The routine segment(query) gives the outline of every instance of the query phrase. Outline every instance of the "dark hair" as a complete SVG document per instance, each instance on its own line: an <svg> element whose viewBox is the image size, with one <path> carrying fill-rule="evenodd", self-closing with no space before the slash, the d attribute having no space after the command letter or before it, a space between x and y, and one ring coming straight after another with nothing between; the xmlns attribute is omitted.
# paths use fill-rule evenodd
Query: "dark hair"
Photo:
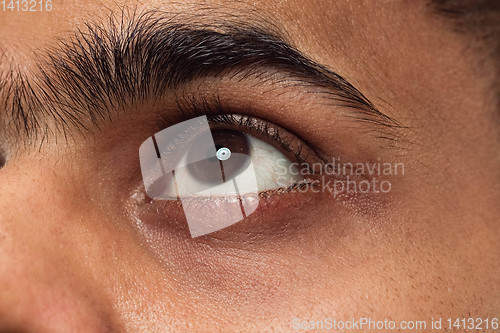
<svg viewBox="0 0 500 333"><path fill-rule="evenodd" d="M499 86L500 78L500 0L430 0L429 4L436 13L440 15L448 18L457 32L470 35L480 41L479 45L482 52L488 56L493 62L496 69L497 79L496 85Z"/></svg>

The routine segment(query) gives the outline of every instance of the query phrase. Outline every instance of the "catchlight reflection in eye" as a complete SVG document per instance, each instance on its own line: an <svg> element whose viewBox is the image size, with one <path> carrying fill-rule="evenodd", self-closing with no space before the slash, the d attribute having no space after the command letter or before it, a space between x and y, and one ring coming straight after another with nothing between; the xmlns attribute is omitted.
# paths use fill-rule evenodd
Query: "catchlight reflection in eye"
<svg viewBox="0 0 500 333"><path fill-rule="evenodd" d="M278 150L269 144L240 131L225 129L211 129L206 116L201 116L169 127L155 134L143 142L139 149L140 163L143 180L147 195L155 200L180 200L192 238L214 232L239 222L254 212L259 204L259 192L293 185L303 180L289 160Z"/></svg>

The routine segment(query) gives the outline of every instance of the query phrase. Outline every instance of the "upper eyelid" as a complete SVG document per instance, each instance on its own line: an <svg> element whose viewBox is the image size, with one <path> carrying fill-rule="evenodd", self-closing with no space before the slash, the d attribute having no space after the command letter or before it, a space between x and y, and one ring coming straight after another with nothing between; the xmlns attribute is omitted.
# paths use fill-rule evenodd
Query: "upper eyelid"
<svg viewBox="0 0 500 333"><path fill-rule="evenodd" d="M175 101L176 111L182 117L175 120L171 118L171 112L160 109L157 114L156 125L159 131L183 121L203 116L206 116L211 126L216 125L219 127L225 125L231 126L231 128L244 131L251 135L261 139L267 138L272 141L271 143L287 155L287 157L300 163L324 163L331 158L303 138L301 135L289 130L281 124L277 124L265 119L260 118L251 114L244 113L229 106L219 93L215 93L201 96L193 95L176 95Z"/></svg>
<svg viewBox="0 0 500 333"><path fill-rule="evenodd" d="M276 124L267 120L248 114L243 114L226 105L218 93L200 98L192 94L189 98L177 96L176 101L177 108L183 116L185 120L201 116L206 116L211 124L237 126L241 130L245 130L248 134L253 135L265 136L281 149L295 159L300 163L307 163L310 158L315 157L313 162L324 163L328 158L325 154L317 149L298 134L294 133L280 124ZM173 124L170 118L163 113L158 114L157 124L158 128L164 128Z"/></svg>
<svg viewBox="0 0 500 333"><path fill-rule="evenodd" d="M236 110L226 104L219 94L215 94L205 95L201 98L195 95L190 95L189 97L177 95L176 100L177 108L185 119L193 118L198 116L207 115L209 119L216 120L220 123L226 123L230 125L246 126L247 128L252 129L259 133L265 134L268 138L273 139L283 149L291 152L291 141L300 142L304 149L295 153L293 156L301 162L305 162L305 154L316 156L316 162L323 162L329 158L325 153L317 149L300 135L286 128L281 124L274 123L247 113L240 110ZM160 128L164 128L172 124L168 116L160 112L158 115L157 124Z"/></svg>

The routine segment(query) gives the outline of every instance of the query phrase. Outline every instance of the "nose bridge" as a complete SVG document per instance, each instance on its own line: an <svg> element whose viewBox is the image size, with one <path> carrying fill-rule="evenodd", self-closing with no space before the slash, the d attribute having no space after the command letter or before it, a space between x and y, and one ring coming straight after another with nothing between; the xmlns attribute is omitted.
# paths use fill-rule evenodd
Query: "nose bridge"
<svg viewBox="0 0 500 333"><path fill-rule="evenodd" d="M72 255L64 253L68 248L67 237L57 230L57 215L50 203L45 201L44 192L50 189L39 187L37 183L24 179L7 166L0 171L0 327L0 332L66 332L81 331L82 326L93 332L105 332L110 331L101 309L92 300L92 292L82 280L82 275L72 272L75 265ZM50 188L50 178L44 181Z"/></svg>

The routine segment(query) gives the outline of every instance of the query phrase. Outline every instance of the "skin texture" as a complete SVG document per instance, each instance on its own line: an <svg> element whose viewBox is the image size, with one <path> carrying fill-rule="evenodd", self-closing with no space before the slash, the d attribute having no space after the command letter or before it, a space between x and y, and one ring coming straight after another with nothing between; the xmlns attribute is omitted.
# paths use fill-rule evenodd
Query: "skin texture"
<svg viewBox="0 0 500 333"><path fill-rule="evenodd" d="M391 178L392 190L388 195L340 200L328 194L286 194L250 220L204 238L191 239L183 230L172 207L143 205L137 147L156 131L151 114L154 107L172 108L171 97L165 96L154 106L141 103L139 112L122 115L85 140L78 136L67 144L49 137L45 145L4 144L9 156L0 174L0 330L21 332L196 331L289 331L295 318L317 321L329 317L339 320L367 317L377 320L426 320L429 326L431 318L500 318L500 187L499 122L494 90L493 65L472 37L455 33L443 18L433 15L424 2L326 1L275 1L183 3L144 1L136 4L139 11L157 7L173 13L190 11L209 6L237 16L252 10L271 19L292 45L310 58L342 74L382 111L403 124L393 147L370 134L370 126L344 118L340 107L335 114L299 90L288 89L265 95L249 81L202 80L185 89L202 94L216 88L237 108L255 102L258 116L293 130L305 140L334 155L337 149L353 160L377 160L405 163L404 174ZM125 4L93 1L84 3L70 1L55 3L51 13L0 13L0 48L5 56L2 69L14 62L27 73L38 63L35 51L56 43L56 37L65 37L88 19L105 18L108 11L117 11ZM145 227L143 222L164 226L156 229Z"/></svg>

